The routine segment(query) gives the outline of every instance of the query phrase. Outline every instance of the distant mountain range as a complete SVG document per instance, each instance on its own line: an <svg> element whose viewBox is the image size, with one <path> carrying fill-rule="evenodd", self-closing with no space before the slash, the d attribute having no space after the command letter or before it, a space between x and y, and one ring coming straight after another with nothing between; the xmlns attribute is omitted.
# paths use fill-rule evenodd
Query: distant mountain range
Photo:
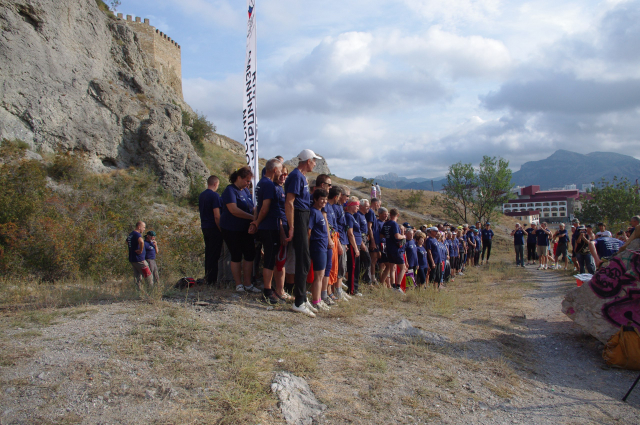
<svg viewBox="0 0 640 425"><path fill-rule="evenodd" d="M582 185L600 181L601 179L612 180L615 175L619 178L627 178L632 182L640 178L640 160L631 156L608 152L595 152L587 154L582 154L564 150L558 150L546 159L527 162L522 165L520 170L512 174L512 186L520 186L539 185L543 191L553 188L561 188L566 185L575 184L579 190ZM446 177L439 177L431 179L423 178L411 178L401 177L394 173L390 173L374 177L374 179L381 187L397 189L441 190L446 181ZM362 176L353 177L353 181L364 181Z"/></svg>
<svg viewBox="0 0 640 425"><path fill-rule="evenodd" d="M528 162L522 165L520 170L512 174L512 185L517 186L540 185L542 190L561 187L571 184L576 184L579 190L583 184L598 182L602 178L611 181L615 175L619 178L628 178L632 183L640 177L640 160L627 155L608 152L595 152L587 154L582 154L564 150L558 150L546 159Z"/></svg>

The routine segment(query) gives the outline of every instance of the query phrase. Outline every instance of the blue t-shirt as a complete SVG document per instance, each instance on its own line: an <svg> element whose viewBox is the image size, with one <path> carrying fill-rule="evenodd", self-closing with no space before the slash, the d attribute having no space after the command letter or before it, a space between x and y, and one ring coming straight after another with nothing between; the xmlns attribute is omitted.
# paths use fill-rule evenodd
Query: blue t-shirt
<svg viewBox="0 0 640 425"><path fill-rule="evenodd" d="M349 244L347 232L346 215L345 211L343 206L337 203L333 207L336 215L336 219L338 226L340 244L344 245L348 245Z"/></svg>
<svg viewBox="0 0 640 425"><path fill-rule="evenodd" d="M549 240L549 235L542 229L538 229L536 232L537 241L537 245L540 246L548 246Z"/></svg>
<svg viewBox="0 0 640 425"><path fill-rule="evenodd" d="M485 241L491 241L494 235L494 232L490 229L482 229L481 234L482 232L482 240Z"/></svg>
<svg viewBox="0 0 640 425"><path fill-rule="evenodd" d="M600 237L595 240L595 247L599 257L601 258L606 257L610 257L616 254L620 248L623 244L625 243L617 239L610 237Z"/></svg>
<svg viewBox="0 0 640 425"><path fill-rule="evenodd" d="M265 200L270 200L269 210L267 215L259 225L257 229L264 230L279 230L278 221L280 214L278 203L279 201L275 185L272 180L267 177L263 177L258 183L256 187L257 208L258 214L259 214Z"/></svg>
<svg viewBox="0 0 640 425"><path fill-rule="evenodd" d="M514 245L524 245L524 231L521 229L523 228L520 228L516 230L513 237L514 237Z"/></svg>
<svg viewBox="0 0 640 425"><path fill-rule="evenodd" d="M213 211L216 207L222 209L222 203L220 195L211 189L205 189L199 196L199 209L202 229L208 229L212 228L219 232L218 227L215 222L215 217Z"/></svg>
<svg viewBox="0 0 640 425"><path fill-rule="evenodd" d="M324 217L321 211L315 208L311 208L309 219L309 228L311 232L309 240L309 247L310 251L318 252L319 251L326 251L328 246L328 236Z"/></svg>
<svg viewBox="0 0 640 425"><path fill-rule="evenodd" d="M230 231L247 231L249 227L251 220L237 217L230 213L226 204L235 203L239 209L249 214L252 214L252 206L253 204L244 190L240 190L235 184L230 184L224 191L222 195L222 200L223 206L220 221L220 227Z"/></svg>
<svg viewBox="0 0 640 425"><path fill-rule="evenodd" d="M145 253L145 259L148 260L155 260L156 258L156 251L154 245L150 242L146 240L144 241Z"/></svg>
<svg viewBox="0 0 640 425"><path fill-rule="evenodd" d="M565 230L559 230L558 233L558 243L561 244L567 244L569 241L568 232L565 228Z"/></svg>
<svg viewBox="0 0 640 425"><path fill-rule="evenodd" d="M145 260L145 255L144 244L143 246L143 250L141 254L137 254L135 251L139 248L139 240L142 236L140 233L134 230L128 236L126 240L128 245L129 257L129 262L141 262Z"/></svg>
<svg viewBox="0 0 640 425"><path fill-rule="evenodd" d="M471 249L475 249L475 248L472 244L473 242L474 246L476 244L476 240L474 235L472 234L467 234L466 236L468 247Z"/></svg>
<svg viewBox="0 0 640 425"><path fill-rule="evenodd" d="M532 228L525 229L528 234L527 239L527 244L533 244L537 242L536 234L535 232L537 231Z"/></svg>
<svg viewBox="0 0 640 425"><path fill-rule="evenodd" d="M384 243L384 238L381 238L380 235L384 221L381 220L376 218L376 219L373 223L372 228L375 244L379 247L381 243Z"/></svg>
<svg viewBox="0 0 640 425"><path fill-rule="evenodd" d="M438 242L438 246L440 250L440 261L446 261L446 256L447 258L448 251L444 243L442 242Z"/></svg>
<svg viewBox="0 0 640 425"><path fill-rule="evenodd" d="M397 258L404 254L406 244L400 248L398 245L398 241L395 237L395 235L400 233L400 227L396 221L390 220L383 224L381 232L386 244L386 251L387 255L392 256Z"/></svg>
<svg viewBox="0 0 640 425"><path fill-rule="evenodd" d="M253 200L252 193L248 186L243 189L243 191L245 195L251 211L253 211L255 204Z"/></svg>
<svg viewBox="0 0 640 425"><path fill-rule="evenodd" d="M337 219L335 210L332 205L331 205L327 203L324 209L323 210L326 214L328 223L330 227L330 229L332 229L337 232L338 231L337 226Z"/></svg>
<svg viewBox="0 0 640 425"><path fill-rule="evenodd" d="M365 214L365 218L368 226L368 223L372 223L372 231L374 235L374 241L376 241L375 235L376 233L376 228L378 220L375 213L372 209L368 209L370 210ZM378 243L377 241L376 244Z"/></svg>
<svg viewBox="0 0 640 425"><path fill-rule="evenodd" d="M445 242L446 245L448 250L449 256L450 257L454 257L455 255L454 256L455 251L454 242L453 240L447 239ZM457 242L455 245L457 246Z"/></svg>
<svg viewBox="0 0 640 425"><path fill-rule="evenodd" d="M437 266L441 260L441 252L438 248L438 243L436 239L429 236L425 242L425 249L431 252L432 258L434 262Z"/></svg>
<svg viewBox="0 0 640 425"><path fill-rule="evenodd" d="M364 214L359 211L357 211L354 216L355 216L358 221L359 227L360 227L361 237L366 240L367 238L368 232L368 228L367 221Z"/></svg>
<svg viewBox="0 0 640 425"><path fill-rule="evenodd" d="M288 222L286 217L285 206L286 196L283 187L277 184L275 187L278 200L279 217L284 227L288 226Z"/></svg>
<svg viewBox="0 0 640 425"><path fill-rule="evenodd" d="M306 178L298 168L295 168L288 176L284 184L285 194L293 193L296 196L294 202L294 208L301 210L309 210L311 206L311 196Z"/></svg>
<svg viewBox="0 0 640 425"><path fill-rule="evenodd" d="M353 215L349 213L345 213L345 216L347 229L353 229L353 233L358 247L362 244L362 236L359 224L357 218Z"/></svg>
<svg viewBox="0 0 640 425"><path fill-rule="evenodd" d="M476 249L481 249L482 243L482 239L479 233L478 234L474 234L474 236L476 244Z"/></svg>
<svg viewBox="0 0 640 425"><path fill-rule="evenodd" d="M424 246L418 246L417 249L418 262L418 266L421 268L428 268L428 263L427 252Z"/></svg>
<svg viewBox="0 0 640 425"><path fill-rule="evenodd" d="M418 264L418 254L417 247L414 240L410 240L406 242L405 246L406 260L409 268L415 268Z"/></svg>

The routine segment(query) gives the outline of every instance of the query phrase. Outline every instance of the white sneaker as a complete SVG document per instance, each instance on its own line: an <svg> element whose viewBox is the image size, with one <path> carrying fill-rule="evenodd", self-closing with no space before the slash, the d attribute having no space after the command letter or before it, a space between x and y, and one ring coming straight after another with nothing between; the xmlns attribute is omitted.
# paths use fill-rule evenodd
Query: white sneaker
<svg viewBox="0 0 640 425"><path fill-rule="evenodd" d="M321 300L317 305L316 303L316 305L319 310L328 311L330 310L330 308L325 302Z"/></svg>
<svg viewBox="0 0 640 425"><path fill-rule="evenodd" d="M353 298L351 296L344 292L341 294L343 294L343 298L348 301L349 301Z"/></svg>
<svg viewBox="0 0 640 425"><path fill-rule="evenodd" d="M236 287L236 291L239 292L245 292L244 285L240 284L242 285L237 285Z"/></svg>
<svg viewBox="0 0 640 425"><path fill-rule="evenodd" d="M260 293L263 291L253 285L250 286L243 286L245 291L249 293Z"/></svg>
<svg viewBox="0 0 640 425"><path fill-rule="evenodd" d="M340 292L342 293L335 295L337 296L339 300L344 301L348 301L348 300L345 295L346 295L345 292Z"/></svg>
<svg viewBox="0 0 640 425"><path fill-rule="evenodd" d="M348 288L348 286L343 282L341 282L341 285L342 289L347 290Z"/></svg>
<svg viewBox="0 0 640 425"><path fill-rule="evenodd" d="M545 268L541 265L536 269L538 270L542 270Z"/></svg>
<svg viewBox="0 0 640 425"><path fill-rule="evenodd" d="M309 301L306 301L304 305L305 305L307 309L314 313L317 313L318 311L318 309L313 306Z"/></svg>
<svg viewBox="0 0 640 425"><path fill-rule="evenodd" d="M406 293L400 288L395 288L394 291L396 291L402 294L402 295L406 295Z"/></svg>
<svg viewBox="0 0 640 425"><path fill-rule="evenodd" d="M336 302L332 299L329 297L322 301L327 305L331 307L332 306L336 305Z"/></svg>
<svg viewBox="0 0 640 425"><path fill-rule="evenodd" d="M302 313L310 317L316 317L315 313L311 312L306 306L306 303L299 306L299 307L295 305L295 302L290 309L295 312Z"/></svg>

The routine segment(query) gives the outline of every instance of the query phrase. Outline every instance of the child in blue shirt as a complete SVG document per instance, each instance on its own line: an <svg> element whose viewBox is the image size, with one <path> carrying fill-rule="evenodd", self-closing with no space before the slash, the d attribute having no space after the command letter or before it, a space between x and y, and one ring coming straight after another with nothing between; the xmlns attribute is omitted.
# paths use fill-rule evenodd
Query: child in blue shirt
<svg viewBox="0 0 640 425"><path fill-rule="evenodd" d="M327 261L328 240L329 236L326 214L322 212L327 203L328 197L328 192L322 189L318 189L314 191L313 197L314 201L310 212L308 229L309 241L309 249L313 268L314 276L311 290L312 296L312 306L325 311L330 309L321 299L322 281L324 277Z"/></svg>

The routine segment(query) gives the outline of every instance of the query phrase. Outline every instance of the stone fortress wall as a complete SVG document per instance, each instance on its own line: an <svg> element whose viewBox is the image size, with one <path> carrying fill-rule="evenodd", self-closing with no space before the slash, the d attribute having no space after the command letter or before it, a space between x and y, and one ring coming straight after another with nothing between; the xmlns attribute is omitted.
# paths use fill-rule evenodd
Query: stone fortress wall
<svg viewBox="0 0 640 425"><path fill-rule="evenodd" d="M151 65L160 72L168 84L174 89L181 99L183 99L182 86L181 63L181 46L165 34L154 27L150 25L149 19L146 19L142 22L141 18L136 16L134 21L131 15L126 15L126 23L136 32L142 48L148 55L151 59L152 63ZM123 14L118 12L117 17L123 20Z"/></svg>

